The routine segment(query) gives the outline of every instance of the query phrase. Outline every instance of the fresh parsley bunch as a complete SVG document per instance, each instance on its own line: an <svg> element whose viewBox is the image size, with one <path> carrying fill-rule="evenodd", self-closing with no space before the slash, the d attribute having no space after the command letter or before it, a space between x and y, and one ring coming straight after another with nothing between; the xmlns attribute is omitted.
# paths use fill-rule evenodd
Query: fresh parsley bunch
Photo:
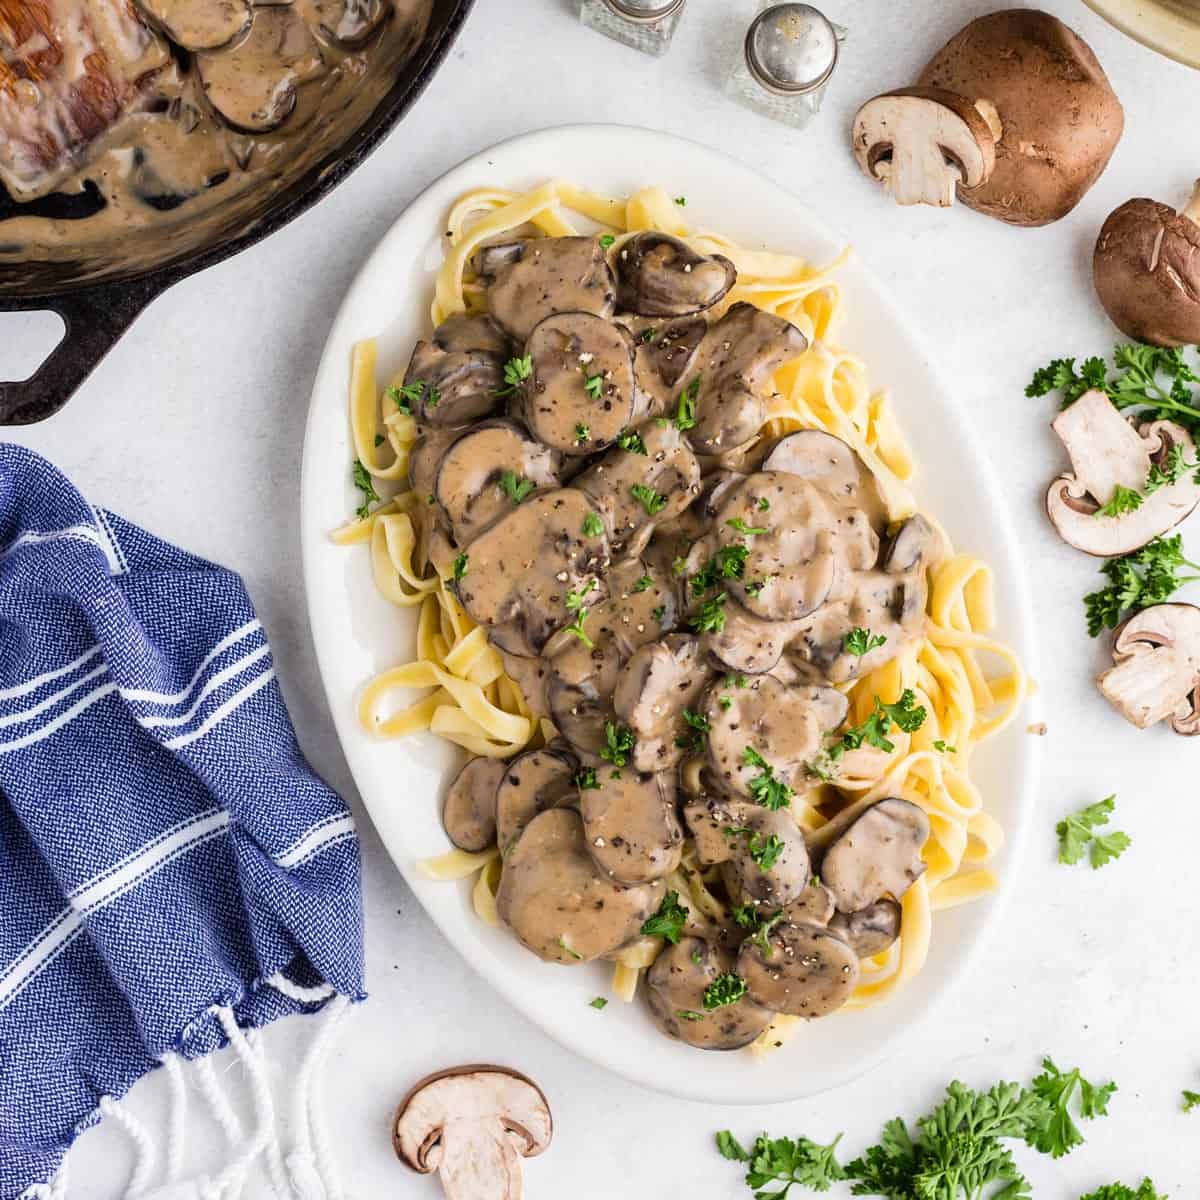
<svg viewBox="0 0 1200 1200"><path fill-rule="evenodd" d="M1172 537L1158 537L1133 553L1105 561L1100 570L1110 580L1107 586L1086 596L1084 600L1089 634L1095 638L1104 628L1116 628L1126 613L1136 611L1165 601L1182 585L1200 578L1200 574L1180 574L1185 567L1200 573L1200 566L1183 556L1182 535L1177 534Z"/></svg>

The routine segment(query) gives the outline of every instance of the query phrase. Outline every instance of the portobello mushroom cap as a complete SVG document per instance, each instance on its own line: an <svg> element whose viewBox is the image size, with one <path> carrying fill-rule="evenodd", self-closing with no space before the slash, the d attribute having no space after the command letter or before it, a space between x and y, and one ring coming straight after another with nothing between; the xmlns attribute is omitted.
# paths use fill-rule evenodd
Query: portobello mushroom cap
<svg viewBox="0 0 1200 1200"><path fill-rule="evenodd" d="M1175 526L1192 512L1200 501L1200 486L1194 479L1195 471L1185 471L1178 480L1144 494L1152 467L1161 467L1174 447L1181 447L1185 461L1195 461L1195 441L1184 428L1170 421L1147 422L1135 429L1104 392L1091 389L1057 415L1051 425L1071 457L1072 471L1051 483L1046 502L1049 518L1064 541L1086 553L1110 558L1132 552ZM1099 511L1112 500L1118 486L1140 496L1136 509L1109 516Z"/></svg>
<svg viewBox="0 0 1200 1200"><path fill-rule="evenodd" d="M853 121L852 142L857 163L867 176L879 182L899 205L925 204L949 208L958 186L977 188L990 177L996 162L995 138L985 118L969 99L941 88L903 88L872 98L859 109Z"/></svg>
<svg viewBox="0 0 1200 1200"><path fill-rule="evenodd" d="M1130 338L1158 346L1171 347L1200 343L1200 185L1187 206L1178 213L1168 205L1144 198L1132 199L1115 209L1104 222L1097 240L1093 258L1093 278L1098 297L1113 323Z"/></svg>
<svg viewBox="0 0 1200 1200"><path fill-rule="evenodd" d="M1166 719L1174 732L1188 736L1200 733L1200 608L1185 602L1153 605L1133 615L1116 632L1113 651L1114 665L1096 680L1102 694L1124 718L1141 730Z"/></svg>
<svg viewBox="0 0 1200 1200"><path fill-rule="evenodd" d="M1103 172L1123 132L1123 109L1091 48L1058 18L1034 9L1010 9L984 15L970 22L935 55L917 79L917 87L944 90L970 101L989 126L995 140L995 167L980 185L958 184L958 198L971 208L1011 224L1039 227L1070 213Z"/></svg>
<svg viewBox="0 0 1200 1200"><path fill-rule="evenodd" d="M676 810L677 782L674 772L644 774L627 768L619 771L597 771L597 787L581 790L580 810L589 851L598 869L616 882L626 886L648 883L663 878L679 866L683 844L683 833Z"/></svg>
<svg viewBox="0 0 1200 1200"><path fill-rule="evenodd" d="M705 1008L705 993L718 977L733 970L732 957L705 938L685 936L677 944L665 946L647 974L647 995L651 1011L664 1033L691 1046L708 1050L734 1050L747 1045L766 1029L772 1018L772 1012L744 996L734 1003L713 1009Z"/></svg>
<svg viewBox="0 0 1200 1200"><path fill-rule="evenodd" d="M537 324L553 314L569 312L589 313L606 319L612 316L615 305L615 280L597 237L557 237L535 239L484 248L475 257L476 274L486 282L488 312L512 337L525 342Z"/></svg>
<svg viewBox="0 0 1200 1200"><path fill-rule="evenodd" d="M835 834L824 850L819 863L820 879L834 896L839 912L855 913L867 908L888 894L899 900L927 868L920 854L930 834L929 817L920 807L900 798L890 797L872 803L861 809Z"/></svg>
<svg viewBox="0 0 1200 1200"><path fill-rule="evenodd" d="M694 314L712 307L724 297L736 281L737 273L733 263L722 255L707 256L694 252L683 240L664 233L646 231L635 235L624 243L617 254L617 303L620 309L641 315L656 317L678 317Z"/></svg>
<svg viewBox="0 0 1200 1200"><path fill-rule="evenodd" d="M443 807L443 826L451 841L459 848L469 852L481 852L495 842L497 830L496 816L497 802L497 791L509 765L501 759L479 756L468 761L458 774L448 790Z"/></svg>
<svg viewBox="0 0 1200 1200"><path fill-rule="evenodd" d="M580 814L568 808L556 808L543 812L530 821L506 856L497 897L497 913L525 947L545 961L574 965L601 957L632 940L662 900L662 881L625 888L601 875L589 853Z"/></svg>
<svg viewBox="0 0 1200 1200"><path fill-rule="evenodd" d="M742 943L737 960L737 970L747 983L749 997L757 1003L774 1011L811 1019L828 1015L843 1006L851 996L859 978L859 960L852 948L835 933L818 924L781 922L766 935L766 951L757 939L748 939Z"/></svg>

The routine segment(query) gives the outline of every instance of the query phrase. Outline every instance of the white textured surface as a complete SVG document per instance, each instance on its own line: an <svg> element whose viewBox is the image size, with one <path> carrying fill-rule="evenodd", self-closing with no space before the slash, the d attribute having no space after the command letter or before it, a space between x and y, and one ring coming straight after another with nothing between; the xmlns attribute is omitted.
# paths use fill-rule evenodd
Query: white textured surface
<svg viewBox="0 0 1200 1200"><path fill-rule="evenodd" d="M883 1069L820 1100L750 1111L690 1105L627 1086L560 1049L507 1007L440 939L364 827L371 1003L350 1019L326 1086L337 1151L353 1195L436 1196L436 1183L411 1177L390 1157L389 1108L421 1073L454 1062L497 1060L518 1066L543 1084L556 1111L555 1145L527 1170L530 1197L747 1196L734 1169L711 1151L711 1130L837 1133L855 1150L892 1114L917 1115L954 1075L974 1084L1031 1074L1044 1051L1121 1083L1111 1119L1090 1127L1090 1145L1058 1163L1027 1157L1039 1200L1070 1200L1101 1182L1151 1171L1173 1197L1195 1194L1198 1121L1178 1113L1179 1088L1200 1083L1194 995L1200 936L1191 889L1200 819L1190 773L1198 748L1159 730L1139 735L1109 712L1090 684L1102 652L1085 637L1080 598L1097 577L1092 563L1057 544L1040 513L1041 492L1061 461L1046 427L1050 406L1021 394L1031 369L1054 354L1102 352L1115 337L1089 290L1090 247L1104 214L1133 194L1180 203L1190 189L1198 76L1120 37L1078 3L1046 3L1090 40L1126 106L1126 135L1109 170L1072 216L1044 230L1014 230L965 211L898 211L857 175L844 135L855 105L872 92L907 83L932 50L987 3L887 6L828 0L828 15L851 28L842 63L819 121L800 135L733 106L718 93L725 62L750 1L691 0L670 55L657 63L583 29L559 0L482 0L447 64L397 133L321 207L257 248L160 297L64 412L44 425L7 434L55 459L91 497L244 574L270 633L294 719L312 761L335 785L352 794L316 677L301 597L296 502L301 429L319 351L348 281L403 206L446 168L484 145L545 123L604 120L653 125L719 145L798 192L817 213L845 232L903 305L924 318L941 367L960 388L1006 482L1044 617L1042 686L1049 720L1040 820L1005 927L953 1001ZM1053 823L1064 812L1113 792L1134 848L1102 873L1053 863ZM72 1197L118 1196L129 1165L128 1141L112 1129L85 1134L73 1158ZM308 1030L297 1021L268 1035L280 1069L294 1065ZM151 1122L161 1121L166 1080L154 1078L134 1091L133 1108ZM33 326L0 319L0 373L15 363L13 345ZM211 1120L193 1122L204 1162L218 1152Z"/></svg>

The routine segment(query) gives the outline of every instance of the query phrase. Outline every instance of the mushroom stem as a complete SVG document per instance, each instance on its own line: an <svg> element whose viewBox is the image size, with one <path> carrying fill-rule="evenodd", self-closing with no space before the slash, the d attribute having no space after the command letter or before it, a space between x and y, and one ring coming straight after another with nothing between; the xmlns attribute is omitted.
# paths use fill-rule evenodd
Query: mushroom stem
<svg viewBox="0 0 1200 1200"><path fill-rule="evenodd" d="M1200 179L1197 179L1192 196L1186 207L1182 209L1180 215L1187 218L1198 225L1200 225Z"/></svg>

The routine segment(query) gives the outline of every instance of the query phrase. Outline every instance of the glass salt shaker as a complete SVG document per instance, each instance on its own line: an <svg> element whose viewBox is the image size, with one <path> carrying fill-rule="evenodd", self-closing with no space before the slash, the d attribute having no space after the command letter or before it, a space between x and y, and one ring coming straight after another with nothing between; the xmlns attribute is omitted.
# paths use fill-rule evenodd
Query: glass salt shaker
<svg viewBox="0 0 1200 1200"><path fill-rule="evenodd" d="M614 39L643 52L656 56L664 54L669 47L687 0L581 0L580 16L585 25Z"/></svg>
<svg viewBox="0 0 1200 1200"><path fill-rule="evenodd" d="M817 114L838 59L838 43L846 32L833 24L816 8L805 3L771 4L759 13L748 29L743 52L726 84L726 92L734 99L770 117L798 128L805 128Z"/></svg>

